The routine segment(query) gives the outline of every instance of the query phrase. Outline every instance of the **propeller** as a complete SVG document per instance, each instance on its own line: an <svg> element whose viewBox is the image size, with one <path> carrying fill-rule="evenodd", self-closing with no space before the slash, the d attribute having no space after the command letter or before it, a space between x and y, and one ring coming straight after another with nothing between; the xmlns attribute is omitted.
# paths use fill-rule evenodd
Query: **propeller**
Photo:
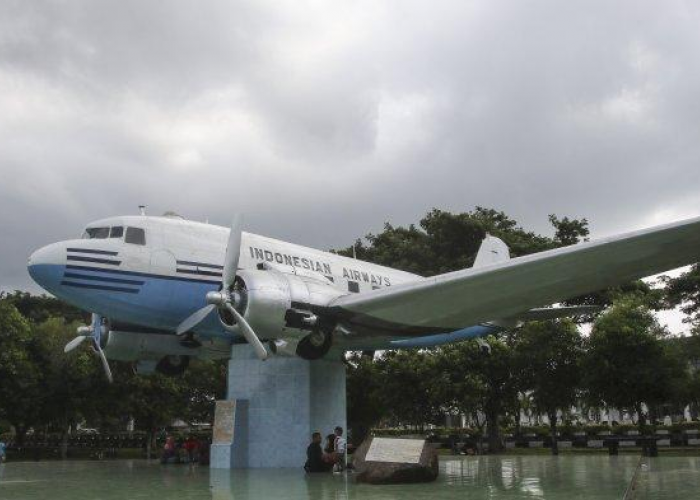
<svg viewBox="0 0 700 500"><path fill-rule="evenodd" d="M242 215L236 215L232 222L226 250L221 286L219 291L208 292L206 296L207 305L193 313L178 325L176 332L180 336L191 330L208 317L210 313L216 309L220 311L228 311L235 320L240 332L253 348L258 358L264 360L268 358L268 353L257 335L245 319L235 307L240 299L238 294L232 291L232 287L235 281L239 263L242 234ZM229 325L222 321L224 328L230 332L237 332L233 325Z"/></svg>
<svg viewBox="0 0 700 500"><path fill-rule="evenodd" d="M113 376L106 357L101 346L101 338L103 327L102 322L102 318L100 315L93 313L92 318L91 325L79 327L77 331L78 336L66 344L64 348L64 352L67 353L73 350L83 343L83 341L89 338L93 340L93 347L96 354L100 357L106 376L110 383L113 381Z"/></svg>

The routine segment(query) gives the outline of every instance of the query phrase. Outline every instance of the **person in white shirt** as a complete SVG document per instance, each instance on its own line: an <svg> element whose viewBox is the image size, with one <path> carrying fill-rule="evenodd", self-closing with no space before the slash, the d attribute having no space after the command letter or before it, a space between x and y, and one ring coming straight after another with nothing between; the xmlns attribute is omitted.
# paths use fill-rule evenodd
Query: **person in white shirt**
<svg viewBox="0 0 700 500"><path fill-rule="evenodd" d="M336 463L333 471L342 471L345 467L346 454L347 444L346 440L343 436L343 428L338 425L335 429L335 436L334 451L336 455Z"/></svg>

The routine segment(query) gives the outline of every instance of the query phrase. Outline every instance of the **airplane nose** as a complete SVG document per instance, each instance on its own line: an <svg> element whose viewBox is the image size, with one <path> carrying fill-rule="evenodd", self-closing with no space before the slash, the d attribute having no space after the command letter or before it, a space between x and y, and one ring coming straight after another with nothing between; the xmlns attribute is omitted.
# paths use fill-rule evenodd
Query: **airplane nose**
<svg viewBox="0 0 700 500"><path fill-rule="evenodd" d="M62 258L64 253L62 244L57 243L40 248L31 254L28 260L27 269L32 279L38 284L49 291L60 281L58 267L62 262Z"/></svg>

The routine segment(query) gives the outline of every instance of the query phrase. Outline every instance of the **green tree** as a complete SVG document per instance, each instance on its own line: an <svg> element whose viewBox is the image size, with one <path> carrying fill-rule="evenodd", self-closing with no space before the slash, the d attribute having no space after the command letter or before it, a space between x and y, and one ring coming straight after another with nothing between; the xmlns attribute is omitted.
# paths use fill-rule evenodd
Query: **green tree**
<svg viewBox="0 0 700 500"><path fill-rule="evenodd" d="M439 382L448 394L443 393L442 400L468 414L479 424L479 415L483 414L487 427L489 448L491 452L499 452L503 447L500 431L501 420L508 412L513 413L518 406L517 401L521 380L517 373L518 366L514 361L514 351L507 343L499 339L492 338L488 341L491 348L490 354L484 353L476 341L466 341L442 347L439 366L447 380Z"/></svg>
<svg viewBox="0 0 700 500"><path fill-rule="evenodd" d="M662 277L662 281L665 285L666 298L668 307L675 307L680 306L683 313L687 315L686 321L692 325L692 330L695 335L700 334L700 264L694 264L689 270L674 278L667 276Z"/></svg>
<svg viewBox="0 0 700 500"><path fill-rule="evenodd" d="M516 257L561 246L562 242L524 230L504 212L477 206L472 212L454 213L433 209L420 221L419 226L397 227L387 223L381 233L366 235L367 246L362 240L357 240L354 246L336 251L342 255L353 256L353 252L359 259L397 268L425 276L430 276L470 267L473 263L482 241L487 233L501 238L509 247L512 256ZM577 235L587 235L587 221L567 218L559 219L554 216L553 221L561 226L557 234L568 242Z"/></svg>
<svg viewBox="0 0 700 500"><path fill-rule="evenodd" d="M28 429L39 420L39 412L34 400L40 392L40 367L33 362L32 353L32 335L29 323L12 304L4 300L0 300L0 419L7 421L14 427L18 442L21 444Z"/></svg>
<svg viewBox="0 0 700 500"><path fill-rule="evenodd" d="M557 433L558 410L566 411L575 404L580 380L580 364L582 353L582 338L576 325L570 319L553 321L533 322L525 324L518 333L516 347L526 382L532 392L532 399L537 410L548 416L551 431L552 451L554 455L558 455Z"/></svg>
<svg viewBox="0 0 700 500"><path fill-rule="evenodd" d="M74 337L78 323L67 324L63 318L51 318L32 327L35 346L34 364L41 369L41 391L33 401L40 409L42 423L59 428L62 438L61 455L66 458L69 431L85 418L91 418L98 414L101 397L108 385L104 376L100 362L88 349L79 349L68 354L63 353L64 345Z"/></svg>
<svg viewBox="0 0 700 500"><path fill-rule="evenodd" d="M190 423L213 422L215 402L222 399L226 396L227 364L228 360L217 360L213 361L201 360L193 360L183 375L181 382L185 394L185 404L182 417L185 421Z"/></svg>
<svg viewBox="0 0 700 500"><path fill-rule="evenodd" d="M157 431L168 426L177 418L182 417L188 402L188 393L183 383L183 379L178 377L168 377L157 372L149 375L139 375L133 374L118 379L120 386L118 390L127 397L124 402L128 413L135 421L136 428L147 433L147 458L150 458L155 441Z"/></svg>
<svg viewBox="0 0 700 500"><path fill-rule="evenodd" d="M442 376L436 381L440 400L444 409L449 413L455 415L467 415L478 430L478 450L482 451L482 443L487 422L485 416L486 403L489 393L489 386L471 364L475 356L482 355L473 341L465 341L443 346L437 350L438 363Z"/></svg>
<svg viewBox="0 0 700 500"><path fill-rule="evenodd" d="M592 404L636 411L640 432L644 432L647 416L643 411L643 404L650 408L667 400L673 388L673 376L679 369L665 349L663 340L666 334L650 310L633 297L619 300L612 308L597 319L588 340L587 351L583 361L584 384L589 400Z"/></svg>
<svg viewBox="0 0 700 500"><path fill-rule="evenodd" d="M69 323L76 321L85 322L89 321L89 314L71 305L56 298L45 295L33 295L27 292L17 291L11 293L0 293L0 301L6 301L15 306L20 313L27 319L33 323L40 323L45 321L50 318L63 318Z"/></svg>
<svg viewBox="0 0 700 500"><path fill-rule="evenodd" d="M382 394L385 377L382 360L353 353L348 357L347 364L346 392L347 396L347 416L349 429L354 444L359 445L370 432L372 427L388 414L387 406Z"/></svg>
<svg viewBox="0 0 700 500"><path fill-rule="evenodd" d="M384 372L383 383L380 393L390 415L400 423L412 425L423 431L425 424L432 423L440 413L439 400L435 382L438 372L434 354L430 351L406 350L399 351L387 351L382 362Z"/></svg>
<svg viewBox="0 0 700 500"><path fill-rule="evenodd" d="M554 240L558 245L563 246L573 245L582 241L588 241L589 230L587 219L571 219L567 217L560 218L553 214L549 214L550 223L554 226L555 230Z"/></svg>

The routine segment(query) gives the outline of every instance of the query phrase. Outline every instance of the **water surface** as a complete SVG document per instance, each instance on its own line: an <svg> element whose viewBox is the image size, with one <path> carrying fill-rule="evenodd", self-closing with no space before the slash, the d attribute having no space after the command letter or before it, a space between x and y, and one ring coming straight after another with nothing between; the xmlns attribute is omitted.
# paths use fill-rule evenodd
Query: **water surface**
<svg viewBox="0 0 700 500"><path fill-rule="evenodd" d="M355 484L351 475L318 474L306 477L300 469L225 471L182 465L165 466L144 460L91 462L87 461L9 463L0 466L0 500L102 500L121 499L170 500L190 499L195 500L300 499L323 500L366 499L370 500L449 499L500 499L531 498L562 499L621 499L633 475L640 458L634 455L609 456L594 455L532 456L496 456L448 458L441 461L439 480L433 484L374 486ZM638 498L697 498L700 490L700 457L660 457L646 461L638 476Z"/></svg>

